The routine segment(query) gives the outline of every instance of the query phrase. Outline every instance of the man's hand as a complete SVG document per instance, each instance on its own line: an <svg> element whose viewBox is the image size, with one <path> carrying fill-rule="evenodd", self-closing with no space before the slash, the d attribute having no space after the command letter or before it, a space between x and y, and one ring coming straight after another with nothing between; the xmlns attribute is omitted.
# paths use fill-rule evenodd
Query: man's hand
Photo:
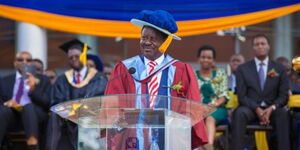
<svg viewBox="0 0 300 150"><path fill-rule="evenodd" d="M16 107L21 107L21 105L16 102L16 101L12 99L10 100L9 100L3 103L3 105L11 108Z"/></svg>
<svg viewBox="0 0 300 150"><path fill-rule="evenodd" d="M264 116L265 112L262 108L258 107L257 106L256 110L255 110L258 117L260 121L260 124L262 124L266 121L263 119L266 119L262 116Z"/></svg>
<svg viewBox="0 0 300 150"><path fill-rule="evenodd" d="M36 79L31 73L27 72L26 74L28 77L27 85L30 87L30 91L33 91L35 89L36 83Z"/></svg>
<svg viewBox="0 0 300 150"><path fill-rule="evenodd" d="M263 121L263 125L269 125L270 121L270 117L272 113L273 109L271 105L270 107L269 107L264 110L264 114L263 117L265 121L264 123Z"/></svg>

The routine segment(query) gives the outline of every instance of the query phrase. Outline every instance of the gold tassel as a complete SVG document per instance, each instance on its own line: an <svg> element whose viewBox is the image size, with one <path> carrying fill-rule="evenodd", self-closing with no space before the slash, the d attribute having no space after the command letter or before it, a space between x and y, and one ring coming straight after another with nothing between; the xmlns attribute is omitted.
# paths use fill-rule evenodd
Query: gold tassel
<svg viewBox="0 0 300 150"><path fill-rule="evenodd" d="M166 40L165 40L159 48L159 50L161 53L165 53L165 52L169 46L172 41L172 36L170 35L169 34Z"/></svg>
<svg viewBox="0 0 300 150"><path fill-rule="evenodd" d="M88 47L87 49L87 45L85 42L84 46L83 51L80 56L80 61L85 67L87 64L87 53Z"/></svg>

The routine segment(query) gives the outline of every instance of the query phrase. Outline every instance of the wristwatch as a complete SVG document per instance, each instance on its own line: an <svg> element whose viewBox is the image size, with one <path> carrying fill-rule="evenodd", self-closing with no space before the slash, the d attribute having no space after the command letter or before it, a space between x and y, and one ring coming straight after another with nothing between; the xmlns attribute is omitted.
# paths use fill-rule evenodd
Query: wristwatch
<svg viewBox="0 0 300 150"><path fill-rule="evenodd" d="M276 105L273 105L271 106L273 111L276 110Z"/></svg>

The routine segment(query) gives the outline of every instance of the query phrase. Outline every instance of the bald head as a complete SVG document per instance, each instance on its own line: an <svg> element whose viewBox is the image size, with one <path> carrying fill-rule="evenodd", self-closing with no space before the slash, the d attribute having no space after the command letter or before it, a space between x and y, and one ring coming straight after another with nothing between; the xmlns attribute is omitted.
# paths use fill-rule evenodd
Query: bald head
<svg viewBox="0 0 300 150"><path fill-rule="evenodd" d="M230 59L230 64L231 72L233 73L237 70L238 66L244 63L245 61L245 59L243 55L239 54L235 54L231 56Z"/></svg>
<svg viewBox="0 0 300 150"><path fill-rule="evenodd" d="M21 57L26 55L32 59L32 57L31 53L30 53L26 51L20 51L22 52L18 52L16 55L16 58Z"/></svg>
<svg viewBox="0 0 300 150"><path fill-rule="evenodd" d="M31 64L32 60L32 56L29 52L25 51L21 51L23 52L18 52L16 55L14 63L15 68L20 72L22 72L22 65L25 64Z"/></svg>

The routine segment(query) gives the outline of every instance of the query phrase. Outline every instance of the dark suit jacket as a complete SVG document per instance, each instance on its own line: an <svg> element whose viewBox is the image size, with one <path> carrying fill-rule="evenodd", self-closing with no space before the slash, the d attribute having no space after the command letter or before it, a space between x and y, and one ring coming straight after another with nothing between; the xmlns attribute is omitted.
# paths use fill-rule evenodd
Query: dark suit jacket
<svg viewBox="0 0 300 150"><path fill-rule="evenodd" d="M3 85L2 81L3 83L3 79L4 78L0 77L0 105L3 105L3 96L4 94L2 88L3 90Z"/></svg>
<svg viewBox="0 0 300 150"><path fill-rule="evenodd" d="M36 78L37 78L41 81L36 85L35 90L31 92L30 91L29 96L34 104L43 108L43 109L48 110L50 103L49 94L51 85L50 81L47 76L41 75L37 75ZM16 74L12 74L2 78L2 80L0 83L0 103L2 106L4 102L9 100L12 99L13 95L13 91L15 82Z"/></svg>
<svg viewBox="0 0 300 150"><path fill-rule="evenodd" d="M260 87L260 83L258 74L256 66L254 59L247 62L239 67L237 71L237 93L240 105L250 107L253 111L257 107L259 107L262 101L265 101L268 106L274 104L278 107L282 107L287 104L288 92L288 88L289 90L287 76L285 70L283 66L270 60L268 66L267 71L267 75L263 91ZM278 75L272 77L268 74L271 69L275 69Z"/></svg>

